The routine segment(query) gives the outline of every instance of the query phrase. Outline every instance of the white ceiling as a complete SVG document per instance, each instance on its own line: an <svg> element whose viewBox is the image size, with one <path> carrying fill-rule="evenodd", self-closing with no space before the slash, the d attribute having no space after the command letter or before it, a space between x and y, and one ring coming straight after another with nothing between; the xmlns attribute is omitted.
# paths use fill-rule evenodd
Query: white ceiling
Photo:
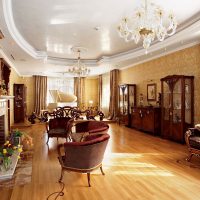
<svg viewBox="0 0 200 200"><path fill-rule="evenodd" d="M172 10L177 17L178 25L178 29L176 34L170 38L167 38L163 43L155 42L149 50L149 54L145 56L145 52L140 43L136 45L132 42L127 43L119 37L116 28L120 20L123 16L128 15L137 7L141 4L141 0L100 0L41 0L1 0L0 9L0 28L5 36L0 42L2 56L10 60L11 65L15 67L22 76L38 74L43 75L55 75L59 76L60 74L54 72L63 72L67 70L69 65L70 66L78 56L71 52L71 47L78 46L83 46L89 50L81 55L87 66L91 66L91 75L95 75L103 73L115 68L122 68L142 62L200 42L200 1L178 0L177 1L171 0L166 1L156 0L152 1L163 7L167 14ZM11 53L15 60L10 57ZM95 30L96 26L99 30Z"/></svg>

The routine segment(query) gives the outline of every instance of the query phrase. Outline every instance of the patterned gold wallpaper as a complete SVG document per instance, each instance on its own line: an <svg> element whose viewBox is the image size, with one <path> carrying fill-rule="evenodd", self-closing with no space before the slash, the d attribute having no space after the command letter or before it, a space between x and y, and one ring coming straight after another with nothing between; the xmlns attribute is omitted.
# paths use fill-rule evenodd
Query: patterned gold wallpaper
<svg viewBox="0 0 200 200"><path fill-rule="evenodd" d="M88 106L90 106L89 103L90 100L94 101L93 102L93 106L98 106L98 77L93 77L91 78L89 77L85 79L85 94L84 103L87 109Z"/></svg>
<svg viewBox="0 0 200 200"><path fill-rule="evenodd" d="M158 58L129 68L120 71L120 83L132 83L137 84L137 104L139 100L139 95L141 92L144 96L144 104L147 105L147 84L153 83L157 83L157 93L161 91L161 84L160 79L166 76L175 74L180 75L194 75L194 85L195 89L194 94L194 102L195 111L194 116L195 124L200 122L200 94L199 90L200 86L200 44L192 47Z"/></svg>

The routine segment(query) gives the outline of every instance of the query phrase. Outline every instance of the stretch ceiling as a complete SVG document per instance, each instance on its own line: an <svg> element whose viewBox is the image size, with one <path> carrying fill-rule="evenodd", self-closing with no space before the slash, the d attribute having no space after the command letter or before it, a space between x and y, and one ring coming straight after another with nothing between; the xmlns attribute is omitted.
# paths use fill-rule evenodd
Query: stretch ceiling
<svg viewBox="0 0 200 200"><path fill-rule="evenodd" d="M118 36L116 28L120 20L124 16L129 15L141 4L142 0L100 0L61 0L57 1L53 0L1 0L0 9L0 29L6 37L0 41L0 50L1 56L6 58L11 64L22 76L31 75L42 75L57 76L61 75L69 76L66 72L69 66L73 65L77 56L71 50L72 47L79 46L87 48L87 52L80 54L84 63L91 68L91 75L96 75L104 73L116 68L122 69L160 56L198 43L200 38L200 1L178 0L177 1L171 0L166 1L154 0L153 2L161 6L168 14L172 10L177 17L178 25L178 29L176 34L161 43L156 41L152 44L147 55L140 42L137 46L134 42L126 42Z"/></svg>

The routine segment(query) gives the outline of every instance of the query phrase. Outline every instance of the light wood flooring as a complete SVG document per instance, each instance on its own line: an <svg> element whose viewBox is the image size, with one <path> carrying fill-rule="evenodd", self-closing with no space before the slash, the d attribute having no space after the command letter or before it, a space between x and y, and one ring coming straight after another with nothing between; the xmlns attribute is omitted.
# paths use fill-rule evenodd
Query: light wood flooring
<svg viewBox="0 0 200 200"><path fill-rule="evenodd" d="M106 175L102 176L99 170L92 172L91 179L92 188L88 187L86 174L81 174L72 172L68 173L66 172L63 179L65 184L64 196L57 198L63 200L200 200L200 169L191 167L183 164L177 163L177 160L183 160L187 155L187 150L186 146L169 141L122 126L115 124L110 124L110 128L109 132L111 136L105 155L103 163L103 168ZM50 193L57 191L61 188L57 182L60 175L60 166L57 159L57 153L56 148L58 140L50 138L49 147L46 144L46 137L44 125L34 125L25 130L34 136L34 156L33 163L32 182L24 186L17 186L12 190L0 190L0 200L45 200ZM200 163L200 158L194 158L194 162ZM65 140L59 139L58 144Z"/></svg>

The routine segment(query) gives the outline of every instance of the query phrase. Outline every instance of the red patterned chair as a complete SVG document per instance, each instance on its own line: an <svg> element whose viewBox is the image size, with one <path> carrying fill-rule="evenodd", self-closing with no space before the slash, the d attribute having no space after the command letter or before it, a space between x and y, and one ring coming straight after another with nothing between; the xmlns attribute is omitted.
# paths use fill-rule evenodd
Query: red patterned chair
<svg viewBox="0 0 200 200"><path fill-rule="evenodd" d="M104 173L102 167L102 162L104 154L108 141L110 137L108 134L93 134L95 135L90 135L86 136L84 142L67 142L63 144L58 145L58 153L59 157L58 157L61 167L61 176L59 180L59 182L61 182L64 174L64 171L72 171L82 173L87 173L88 183L89 187L91 186L90 181L90 172L97 168L101 169L102 176ZM61 153L61 148L64 148L64 154Z"/></svg>
<svg viewBox="0 0 200 200"><path fill-rule="evenodd" d="M48 120L50 121L46 123L46 129L48 137L46 144L47 143L48 145L49 138L52 137L56 137L58 139L59 137L69 139L70 137L71 130L73 125L74 119L69 117L57 117L59 118L55 118Z"/></svg>

